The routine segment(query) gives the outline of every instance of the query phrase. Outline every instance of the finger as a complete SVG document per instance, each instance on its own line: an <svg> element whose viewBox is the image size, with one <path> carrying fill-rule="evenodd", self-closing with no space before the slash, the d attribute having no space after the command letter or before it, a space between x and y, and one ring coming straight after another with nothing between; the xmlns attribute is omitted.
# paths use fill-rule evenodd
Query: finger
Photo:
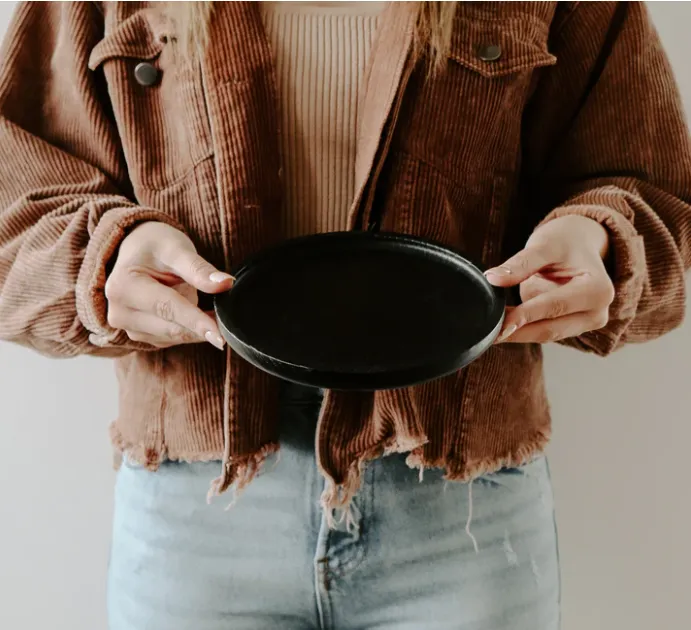
<svg viewBox="0 0 691 630"><path fill-rule="evenodd" d="M170 287L181 295L188 301L197 307L199 301L198 296L198 291L193 287L185 282L181 283Z"/></svg>
<svg viewBox="0 0 691 630"><path fill-rule="evenodd" d="M501 329L494 342L496 344L500 343L512 334L518 328L514 325L510 323L507 327L507 321L513 311L516 307L511 306L507 306L505 309L504 320Z"/></svg>
<svg viewBox="0 0 691 630"><path fill-rule="evenodd" d="M544 247L530 247L521 251L509 259L500 266L488 270L484 273L489 282L495 286L502 287L511 287L519 284L546 267L556 262L552 258Z"/></svg>
<svg viewBox="0 0 691 630"><path fill-rule="evenodd" d="M125 331L130 339L162 347L183 343L198 343L204 341L199 335L174 323L165 321L151 314L127 308L119 307L113 309L109 316L109 323L114 327Z"/></svg>
<svg viewBox="0 0 691 630"><path fill-rule="evenodd" d="M138 312L133 318L133 325L142 327L152 332L144 332L140 330L128 329L124 329L130 339L137 342L144 343L160 348L166 348L184 344L202 343L206 341L200 338L195 334L181 327L156 318L155 321L145 322L146 318L153 317L149 314Z"/></svg>
<svg viewBox="0 0 691 630"><path fill-rule="evenodd" d="M233 277L229 274L220 271L203 258L193 251L178 248L170 251L164 250L160 255L160 261L191 286L200 291L213 294L229 290L233 282Z"/></svg>
<svg viewBox="0 0 691 630"><path fill-rule="evenodd" d="M576 313L555 319L538 321L527 325L515 331L507 337L497 343L548 343L578 336L587 332L598 330L606 325L608 320L608 312L601 310Z"/></svg>
<svg viewBox="0 0 691 630"><path fill-rule="evenodd" d="M556 319L571 314L607 308L611 302L610 282L607 278L597 279L590 275L582 275L574 278L568 283L539 294L516 307L506 317L504 329L514 325L518 328L542 320Z"/></svg>
<svg viewBox="0 0 691 630"><path fill-rule="evenodd" d="M145 275L137 275L130 278L127 291L119 291L116 284L111 290L111 294L115 292L118 304L133 311L151 314L164 321L176 324L194 333L201 339L206 339L218 347L218 341L222 342L215 319L211 317L189 301L173 288L165 286ZM152 333L148 329L134 328L143 332ZM117 328L128 329L128 326L120 324Z"/></svg>
<svg viewBox="0 0 691 630"><path fill-rule="evenodd" d="M217 332L207 331L202 337L196 332L188 329L173 322L166 321L150 313L129 310L124 328L131 340L144 342L159 347L169 347L177 345L209 342L218 349L224 349L224 341Z"/></svg>
<svg viewBox="0 0 691 630"><path fill-rule="evenodd" d="M537 274L520 284L520 295L523 303L531 299L541 294L551 290L561 285L551 280Z"/></svg>
<svg viewBox="0 0 691 630"><path fill-rule="evenodd" d="M125 331L133 341L145 341L154 345L174 345L178 343L198 343L205 340L199 335L172 322L167 322L151 314L127 308L120 307L112 309L107 320L115 328ZM151 342L156 339L156 343Z"/></svg>

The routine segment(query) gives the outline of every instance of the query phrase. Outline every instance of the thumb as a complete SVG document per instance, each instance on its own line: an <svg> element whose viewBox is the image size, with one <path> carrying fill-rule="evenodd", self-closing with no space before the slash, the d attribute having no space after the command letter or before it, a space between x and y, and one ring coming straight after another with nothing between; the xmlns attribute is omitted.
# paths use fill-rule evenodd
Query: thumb
<svg viewBox="0 0 691 630"><path fill-rule="evenodd" d="M492 285L500 287L510 287L515 286L523 282L549 265L554 263L546 253L544 249L532 246L524 249L509 259L500 266L487 270L485 273L486 278Z"/></svg>
<svg viewBox="0 0 691 630"><path fill-rule="evenodd" d="M177 249L173 254L169 254L170 258L161 261L183 280L201 292L214 294L229 290L232 286L234 279L231 275L220 271L193 250L189 249Z"/></svg>

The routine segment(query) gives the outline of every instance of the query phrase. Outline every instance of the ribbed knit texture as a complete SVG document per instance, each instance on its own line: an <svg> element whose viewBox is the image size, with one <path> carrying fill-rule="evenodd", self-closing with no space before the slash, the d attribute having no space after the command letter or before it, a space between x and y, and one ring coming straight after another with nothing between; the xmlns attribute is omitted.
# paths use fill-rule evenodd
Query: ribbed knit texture
<svg viewBox="0 0 691 630"><path fill-rule="evenodd" d="M276 69L257 2L218 2L214 10L208 50L198 63L180 57L165 3L21 2L0 56L0 338L61 358L82 354L119 357L120 412L111 432L116 448L153 469L164 459L225 459L224 481L249 481L266 454L279 448L279 382L233 353L225 355L207 344L180 345L161 351L134 341L109 325L104 287L108 270L126 232L141 221L164 221L185 231L203 256L217 267L230 268L281 239L282 216L289 233L343 227L344 210L352 196L349 229L376 204L382 215L382 229L433 238L492 266L519 249L537 224L565 214L590 217L608 229L612 255L610 270L616 293L607 326L563 342L603 356L628 342L652 339L676 327L684 317L684 270L691 266L691 145L675 81L644 3L487 3L461 2L444 71L430 77L425 63L412 63L416 3L389 3L378 23L359 101L354 178L351 171L353 118L338 118L352 104L355 81L320 89L317 69ZM456 374L410 388L379 392L327 392L315 441L319 465L328 483L325 501L331 507L357 491L362 462L388 451L410 451L413 466L442 466L450 479L468 479L504 465L517 465L545 447L551 430L539 345L502 343ZM285 131L304 104L293 90L293 109L281 105L302 77L323 97L321 114L335 112L336 126L317 129L310 142L292 144ZM365 41L345 28L346 20L310 33L310 54L325 44L315 34L331 33L331 78L363 71ZM137 83L133 69L144 60L156 66L159 81L148 87ZM343 39L358 50L347 67L341 56ZM500 47L499 59L486 60L481 51L489 43ZM303 181L310 204L300 207Z"/></svg>
<svg viewBox="0 0 691 630"><path fill-rule="evenodd" d="M280 103L281 137L285 192L282 216L282 230L287 237L346 229L348 214L355 190L355 167L358 105L365 69L376 30L379 13L385 3L377 2L314 3L298 2L262 2L262 13L268 37L274 56Z"/></svg>

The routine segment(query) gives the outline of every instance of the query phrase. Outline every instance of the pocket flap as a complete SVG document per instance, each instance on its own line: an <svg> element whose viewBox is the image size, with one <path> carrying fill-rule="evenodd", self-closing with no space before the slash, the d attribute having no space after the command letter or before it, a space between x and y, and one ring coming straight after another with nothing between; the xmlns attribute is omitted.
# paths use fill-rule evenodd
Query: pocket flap
<svg viewBox="0 0 691 630"><path fill-rule="evenodd" d="M547 27L539 28L534 24L522 21L513 23L499 23L491 21L473 21L466 19L460 19L453 33L449 57L458 63L488 78L500 77L531 68L554 65L558 59L547 50ZM484 53L491 46L494 53L493 59L483 59Z"/></svg>
<svg viewBox="0 0 691 630"><path fill-rule="evenodd" d="M152 26L151 16L142 10L124 21L102 39L92 50L89 57L88 66L91 70L95 70L105 61L115 58L129 58L145 60L155 59L161 52L165 45L166 37L166 32L161 22L158 29Z"/></svg>

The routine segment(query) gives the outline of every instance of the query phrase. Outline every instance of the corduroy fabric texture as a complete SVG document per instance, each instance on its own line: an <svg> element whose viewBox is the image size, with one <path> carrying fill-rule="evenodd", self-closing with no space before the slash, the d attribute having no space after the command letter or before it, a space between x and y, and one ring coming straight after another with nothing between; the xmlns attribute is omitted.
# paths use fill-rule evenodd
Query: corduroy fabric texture
<svg viewBox="0 0 691 630"><path fill-rule="evenodd" d="M281 238L280 215L283 194L279 104L271 51L256 2L218 3L213 16L210 46L198 65L176 53L176 32L163 3L52 3L22 2L4 43L0 64L0 337L57 357L87 354L119 357L120 412L112 431L115 446L152 469L163 459L208 460L222 457L224 404L227 408L229 468L261 463L262 455L278 447L278 383L231 353L226 383L226 357L206 344L153 351L108 327L103 289L108 267L126 230L144 220L166 221L186 231L211 263L227 269ZM536 225L565 213L592 217L608 228L612 244L611 272L617 295L607 327L566 343L604 356L626 342L650 340L679 325L684 313L684 271L691 263L691 148L677 88L661 45L642 3L498 3L460 3L448 63L444 71L429 78L426 64L411 61L414 22L410 3L392 3L381 17L368 66L360 109L351 228L381 203L384 229L428 237L457 248L488 266L519 250ZM521 463L545 446L551 429L539 345L499 345L458 374L416 387L373 394L327 392L317 430L318 463L330 483L325 498L330 507L346 501L358 487L361 463L388 450L410 450L412 465L444 467L450 479L464 480L501 466ZM146 59L161 73L157 85L146 87L135 82L134 67ZM499 59L485 60L487 43L501 46Z"/></svg>

